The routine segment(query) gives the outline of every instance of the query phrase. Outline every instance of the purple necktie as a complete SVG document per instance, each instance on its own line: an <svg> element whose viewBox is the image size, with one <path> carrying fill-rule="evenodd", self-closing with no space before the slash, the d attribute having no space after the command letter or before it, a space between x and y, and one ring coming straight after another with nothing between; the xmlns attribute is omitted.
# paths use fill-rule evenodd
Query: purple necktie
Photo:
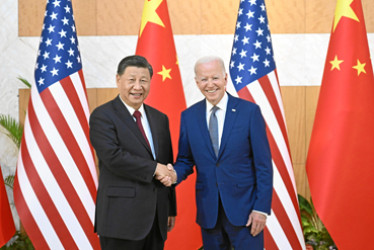
<svg viewBox="0 0 374 250"><path fill-rule="evenodd" d="M136 110L133 115L135 117L136 121L136 123L139 129L146 141L149 147L150 148L151 148L149 142L147 138L141 122L141 113L137 110Z"/></svg>

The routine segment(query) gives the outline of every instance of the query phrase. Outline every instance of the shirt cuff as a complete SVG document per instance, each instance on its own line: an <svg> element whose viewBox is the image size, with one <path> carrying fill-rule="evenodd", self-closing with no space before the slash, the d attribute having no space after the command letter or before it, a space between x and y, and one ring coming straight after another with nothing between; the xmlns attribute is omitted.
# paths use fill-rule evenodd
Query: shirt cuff
<svg viewBox="0 0 374 250"><path fill-rule="evenodd" d="M253 210L253 212L256 212L263 215L267 218L268 214L264 212L256 210Z"/></svg>

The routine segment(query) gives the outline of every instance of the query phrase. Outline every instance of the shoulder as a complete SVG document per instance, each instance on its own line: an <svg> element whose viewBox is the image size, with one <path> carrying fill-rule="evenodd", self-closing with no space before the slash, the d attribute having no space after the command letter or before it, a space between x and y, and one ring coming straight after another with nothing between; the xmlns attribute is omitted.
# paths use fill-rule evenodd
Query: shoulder
<svg viewBox="0 0 374 250"><path fill-rule="evenodd" d="M197 112L201 110L202 109L206 110L205 109L206 105L205 103L205 99L202 100L192 105L183 111L182 114L186 115L188 114L192 114Z"/></svg>
<svg viewBox="0 0 374 250"><path fill-rule="evenodd" d="M92 117L113 113L116 108L115 107L119 104L116 102L120 101L118 97L118 96L112 100L109 101L97 107L92 111L91 116Z"/></svg>

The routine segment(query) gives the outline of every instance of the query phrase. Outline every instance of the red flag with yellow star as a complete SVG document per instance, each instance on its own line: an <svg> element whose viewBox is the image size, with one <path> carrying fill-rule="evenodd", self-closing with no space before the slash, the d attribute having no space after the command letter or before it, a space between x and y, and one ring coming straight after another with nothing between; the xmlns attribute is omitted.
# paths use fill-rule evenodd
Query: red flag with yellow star
<svg viewBox="0 0 374 250"><path fill-rule="evenodd" d="M339 249L366 249L372 245L372 234L374 222L374 84L373 71L369 51L367 36L361 2L360 0L338 0L337 3L323 77L310 144L306 166L312 198L317 212Z"/></svg>
<svg viewBox="0 0 374 250"><path fill-rule="evenodd" d="M186 107L186 103L178 63L166 0L145 0L136 53L138 55L144 56L151 63L154 72L151 83L151 90L145 102L168 115L172 140L174 156L177 154L178 142L180 123L180 114ZM165 245L165 249L176 249L183 250L198 249L202 245L201 240L200 229L195 222L196 212L194 187L195 179L195 174L176 187L177 197L177 206L178 210L174 229L168 234L168 238Z"/></svg>

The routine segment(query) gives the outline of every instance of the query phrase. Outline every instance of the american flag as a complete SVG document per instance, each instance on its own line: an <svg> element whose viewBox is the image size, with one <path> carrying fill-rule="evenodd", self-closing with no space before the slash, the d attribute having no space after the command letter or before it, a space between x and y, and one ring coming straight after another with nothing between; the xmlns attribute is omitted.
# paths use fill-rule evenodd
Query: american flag
<svg viewBox="0 0 374 250"><path fill-rule="evenodd" d="M18 159L14 189L14 198L16 207L25 230L35 247L41 249L99 249L99 240L93 229L97 183L97 176L94 159L94 154L89 142L89 130L88 123L89 111L80 55L71 1L63 0L54 0L47 3L35 70L35 82L32 86L30 99L24 127L24 132Z"/></svg>
<svg viewBox="0 0 374 250"><path fill-rule="evenodd" d="M301 226L296 187L289 148L283 105L278 81L277 77L270 32L267 19L267 15L264 0L241 0L239 8L230 64L230 75L234 86L237 92L239 97L256 103L261 107L262 113L267 124L267 133L271 149L274 174L273 195L271 216L267 218L267 226L265 230L265 249L305 249L304 239Z"/></svg>

